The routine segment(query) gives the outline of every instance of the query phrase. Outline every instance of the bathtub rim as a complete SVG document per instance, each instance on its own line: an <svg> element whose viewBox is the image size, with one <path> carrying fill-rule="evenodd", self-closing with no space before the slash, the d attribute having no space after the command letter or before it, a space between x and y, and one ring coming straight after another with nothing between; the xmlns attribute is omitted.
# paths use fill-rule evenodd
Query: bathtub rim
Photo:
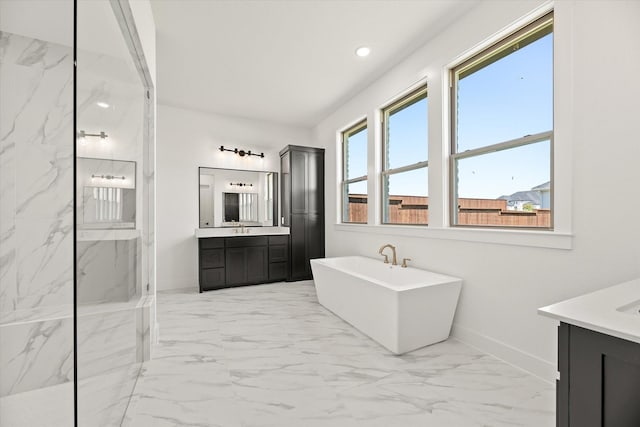
<svg viewBox="0 0 640 427"><path fill-rule="evenodd" d="M408 291L416 289L449 284L452 285L457 283L460 287L462 283L462 279L457 277L419 268L409 266L405 269L415 270L437 276L438 280L432 283L412 283L400 285L391 285L383 281L367 275L339 268L328 264L327 260L351 258L355 258L364 259L373 263L383 262L374 258L358 255L350 255L350 256L318 258L310 260L313 272L314 263L334 270L343 272L344 274L358 278L385 288L391 291L398 292ZM406 268L400 266L389 266L393 269L397 268Z"/></svg>

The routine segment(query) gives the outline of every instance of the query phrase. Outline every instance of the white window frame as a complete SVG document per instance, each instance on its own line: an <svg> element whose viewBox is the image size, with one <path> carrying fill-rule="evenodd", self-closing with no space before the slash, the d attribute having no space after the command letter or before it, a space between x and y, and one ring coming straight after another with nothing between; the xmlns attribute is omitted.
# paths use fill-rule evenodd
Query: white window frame
<svg viewBox="0 0 640 427"><path fill-rule="evenodd" d="M457 88L458 76L463 73L472 74L475 67L480 67L489 59L497 55L508 56L515 45L535 34L546 31L550 28L552 34L553 32L554 16L552 11L526 25L457 65L450 68L449 75L450 103L449 107L450 127L450 139L449 186L450 192L449 197L450 227L494 229L553 231L555 214L554 203L554 131L553 124L550 130L488 145L460 152L456 151L457 131ZM550 187L551 199L549 227L533 227L499 226L476 224L458 224L457 164L458 160L484 155L495 152L517 148L547 140L550 141Z"/></svg>
<svg viewBox="0 0 640 427"><path fill-rule="evenodd" d="M392 88L380 96L381 101L370 109L364 105L369 123L369 155L368 181L369 207L368 224L341 223L341 155L341 123L336 125L335 147L337 152L335 165L336 197L335 222L333 226L336 231L354 233L364 233L383 239L390 239L401 236L411 239L429 239L470 242L497 245L534 248L545 248L563 251L572 250L574 246L572 211L573 169L572 158L573 130L571 126L574 94L573 84L574 74L568 59L572 53L571 29L575 21L570 4L548 2L523 15L515 16L510 21L500 20L485 29L484 33L490 36L479 40L467 40L468 49L450 53L449 58L442 62L436 60L425 63L430 68L429 81L429 162L429 211L429 227L406 225L386 225L380 223L381 202L378 176L372 176L381 170L381 145L380 108L428 79L424 75L416 82L414 74L406 76L406 86ZM553 230L486 227L452 227L449 222L450 214L450 106L450 69L552 11L559 24L553 28L554 65L553 90L554 95L553 158L552 169L554 183L553 212Z"/></svg>
<svg viewBox="0 0 640 427"><path fill-rule="evenodd" d="M384 182L386 177L389 177L395 174L412 171L424 168L428 170L428 160L418 162L411 164L389 169L386 168L387 164L386 154L389 141L388 132L389 119L392 114L402 109L410 106L423 99L428 99L428 89L426 84L425 84L386 106L381 109L382 143L382 156L381 154L382 164L380 177L381 211L381 225L403 225L426 226L429 224L414 223L416 224L402 223L393 223L388 221L389 194L386 194ZM428 153L428 136L427 134L426 147ZM426 121L428 127L428 117L424 117Z"/></svg>
<svg viewBox="0 0 640 427"><path fill-rule="evenodd" d="M341 132L342 164L341 197L341 207L340 222L344 224L368 224L368 214L366 222L353 222L347 221L348 217L348 208L349 198L347 189L349 184L354 184L362 181L367 182L369 178L367 174L347 180L348 145L348 137L361 131L366 129L368 134L367 119L364 118L352 126L346 129ZM367 153L368 151L368 137L367 139ZM367 204L370 202L368 199Z"/></svg>

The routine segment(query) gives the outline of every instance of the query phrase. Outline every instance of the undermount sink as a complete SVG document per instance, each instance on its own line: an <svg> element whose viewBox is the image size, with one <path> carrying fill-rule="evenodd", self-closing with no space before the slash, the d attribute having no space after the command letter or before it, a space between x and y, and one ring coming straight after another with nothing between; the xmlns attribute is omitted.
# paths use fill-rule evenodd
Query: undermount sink
<svg viewBox="0 0 640 427"><path fill-rule="evenodd" d="M617 308L617 311L630 314L640 315L640 300L637 300L633 302Z"/></svg>

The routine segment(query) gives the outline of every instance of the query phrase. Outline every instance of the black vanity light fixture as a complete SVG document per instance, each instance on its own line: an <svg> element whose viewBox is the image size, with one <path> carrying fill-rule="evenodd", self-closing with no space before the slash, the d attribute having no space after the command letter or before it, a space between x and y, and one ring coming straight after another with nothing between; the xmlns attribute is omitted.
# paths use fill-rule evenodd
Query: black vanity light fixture
<svg viewBox="0 0 640 427"><path fill-rule="evenodd" d="M225 147L221 145L219 149L222 152L226 151L231 152L233 152L241 157L248 156L256 156L262 158L264 158L264 153L252 153L251 150L246 151L241 149L236 148L232 149L225 148Z"/></svg>
<svg viewBox="0 0 640 427"><path fill-rule="evenodd" d="M100 175L92 174L91 177L93 179L100 178L98 179L115 180L115 179L122 180L126 180L126 177L124 176L104 175Z"/></svg>
<svg viewBox="0 0 640 427"><path fill-rule="evenodd" d="M79 142L83 145L87 143L86 137L98 137L100 138L102 142L106 142L108 137L108 135L103 131L97 134L86 133L83 129L78 132L78 138Z"/></svg>
<svg viewBox="0 0 640 427"><path fill-rule="evenodd" d="M253 187L253 184L249 183L240 183L242 182L234 183L233 182L229 183L230 186L245 187Z"/></svg>

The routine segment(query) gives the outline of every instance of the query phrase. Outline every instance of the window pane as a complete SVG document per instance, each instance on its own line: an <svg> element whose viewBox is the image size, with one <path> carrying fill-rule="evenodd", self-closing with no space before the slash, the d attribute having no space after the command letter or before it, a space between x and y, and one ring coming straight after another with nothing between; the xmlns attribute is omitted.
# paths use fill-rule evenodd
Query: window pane
<svg viewBox="0 0 640 427"><path fill-rule="evenodd" d="M427 118L428 106L426 95L425 98L421 99L416 102L394 112L389 115L387 126L385 161L386 160L385 170L413 164L422 161L428 160Z"/></svg>
<svg viewBox="0 0 640 427"><path fill-rule="evenodd" d="M344 185L343 198L343 222L363 223L367 223L367 180Z"/></svg>
<svg viewBox="0 0 640 427"><path fill-rule="evenodd" d="M458 208L458 225L468 225L528 227L550 227L550 155L551 145L549 140L511 149L463 159L457 160Z"/></svg>
<svg viewBox="0 0 640 427"><path fill-rule="evenodd" d="M391 224L428 224L428 169L427 167L410 171L383 176L383 193L385 196L383 202L383 222Z"/></svg>
<svg viewBox="0 0 640 427"><path fill-rule="evenodd" d="M457 84L457 153L463 151L510 140L537 133L552 130L553 126L553 34L551 33L460 79Z"/></svg>
<svg viewBox="0 0 640 427"><path fill-rule="evenodd" d="M367 175L367 129L365 128L353 134L345 134L345 142L347 146L345 162L346 162L345 174L347 180Z"/></svg>

